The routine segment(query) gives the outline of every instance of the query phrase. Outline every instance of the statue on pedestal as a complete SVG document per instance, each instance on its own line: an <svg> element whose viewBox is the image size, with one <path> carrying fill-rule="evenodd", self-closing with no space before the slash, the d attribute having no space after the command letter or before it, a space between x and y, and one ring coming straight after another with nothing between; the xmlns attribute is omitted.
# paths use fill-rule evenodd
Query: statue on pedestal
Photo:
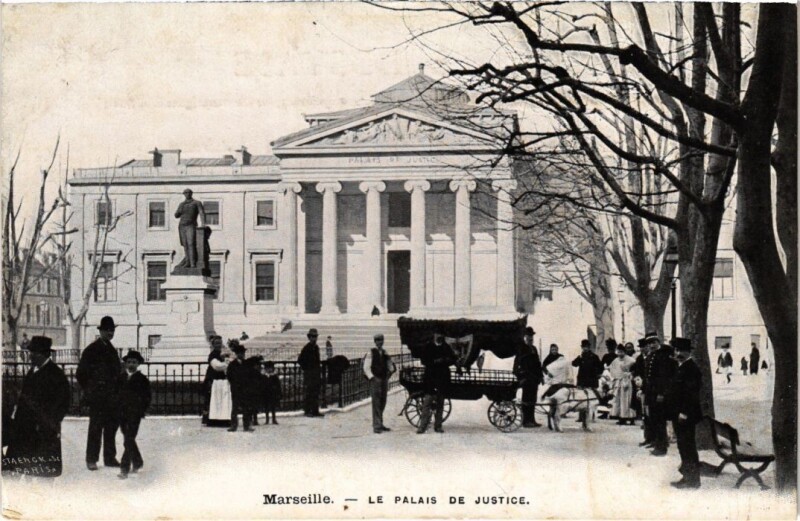
<svg viewBox="0 0 800 521"><path fill-rule="evenodd" d="M185 199L178 207L174 217L179 219L179 235L180 243L184 249L184 259L173 269L173 274L200 274L209 275L208 256L209 249L208 241L211 231L205 224L205 214L202 202L192 199L193 191L187 188L183 192ZM198 216L200 220L200 226L198 226Z"/></svg>

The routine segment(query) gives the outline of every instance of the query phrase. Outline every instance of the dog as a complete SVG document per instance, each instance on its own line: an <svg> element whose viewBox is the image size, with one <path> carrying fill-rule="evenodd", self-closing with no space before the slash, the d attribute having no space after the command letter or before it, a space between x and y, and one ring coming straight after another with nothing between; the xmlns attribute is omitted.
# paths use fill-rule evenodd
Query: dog
<svg viewBox="0 0 800 521"><path fill-rule="evenodd" d="M587 432L593 432L589 425L589 421L594 421L596 410L600 402L600 398L596 391L592 389L573 386L560 388L547 398L550 404L550 408L548 414L548 422L556 432L564 432L561 428L560 422L562 415L566 414L572 411L578 411L583 430Z"/></svg>

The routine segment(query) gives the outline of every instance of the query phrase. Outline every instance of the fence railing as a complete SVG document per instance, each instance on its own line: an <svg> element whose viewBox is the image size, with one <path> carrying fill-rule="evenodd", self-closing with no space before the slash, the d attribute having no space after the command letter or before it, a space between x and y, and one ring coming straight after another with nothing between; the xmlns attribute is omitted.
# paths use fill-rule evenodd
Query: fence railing
<svg viewBox="0 0 800 521"><path fill-rule="evenodd" d="M150 379L152 399L148 414L153 415L201 415L205 399L203 382L207 368L206 363L145 363L140 366L140 371ZM340 382L333 384L328 381L327 366L323 363L323 381L327 383L321 388L320 403L322 407L338 406L343 407L369 397L369 386L361 367L361 358L351 360L349 366L342 374ZM304 400L303 373L296 361L277 361L274 366L282 386L282 397L279 409L283 411L301 410ZM4 405L14 405L21 389L23 378L31 368L28 363L4 362L2 376ZM68 416L86 416L89 412L83 401L83 393L76 380L77 363L63 363L56 361L63 370L70 384L71 396ZM398 366L408 363L410 356L406 353L393 357ZM390 382L391 389L400 384L397 372Z"/></svg>

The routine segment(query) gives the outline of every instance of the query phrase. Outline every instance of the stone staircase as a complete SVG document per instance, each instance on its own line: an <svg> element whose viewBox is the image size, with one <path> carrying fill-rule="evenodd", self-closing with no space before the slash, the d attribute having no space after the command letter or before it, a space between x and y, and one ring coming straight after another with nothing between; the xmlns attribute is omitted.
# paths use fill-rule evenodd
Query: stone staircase
<svg viewBox="0 0 800 521"><path fill-rule="evenodd" d="M332 338L333 355L343 355L352 360L361 357L374 345L373 338L375 334L382 333L385 339L384 347L391 354L401 353L401 341L395 319L387 319L355 320L351 318L341 318L337 320L322 320L309 317L293 320L280 332L269 333L251 338L243 343L248 351L247 356L260 354L269 360L295 360L302 348L308 341L306 336L309 328L316 327L319 334L318 342L323 360L325 356L325 342L329 334Z"/></svg>

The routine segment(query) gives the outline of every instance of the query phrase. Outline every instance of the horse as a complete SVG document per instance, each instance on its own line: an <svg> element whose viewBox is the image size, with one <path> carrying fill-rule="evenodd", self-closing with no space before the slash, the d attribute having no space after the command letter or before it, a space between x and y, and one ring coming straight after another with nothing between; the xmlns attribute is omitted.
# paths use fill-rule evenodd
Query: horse
<svg viewBox="0 0 800 521"><path fill-rule="evenodd" d="M588 424L590 420L594 421L596 409L600 402L600 397L596 391L592 389L568 385L569 386L562 386L552 393L545 397L550 406L548 414L548 424L557 432L563 432L560 425L560 420L562 416L570 412L575 411L579 411L579 420L582 424L583 431L592 432Z"/></svg>

